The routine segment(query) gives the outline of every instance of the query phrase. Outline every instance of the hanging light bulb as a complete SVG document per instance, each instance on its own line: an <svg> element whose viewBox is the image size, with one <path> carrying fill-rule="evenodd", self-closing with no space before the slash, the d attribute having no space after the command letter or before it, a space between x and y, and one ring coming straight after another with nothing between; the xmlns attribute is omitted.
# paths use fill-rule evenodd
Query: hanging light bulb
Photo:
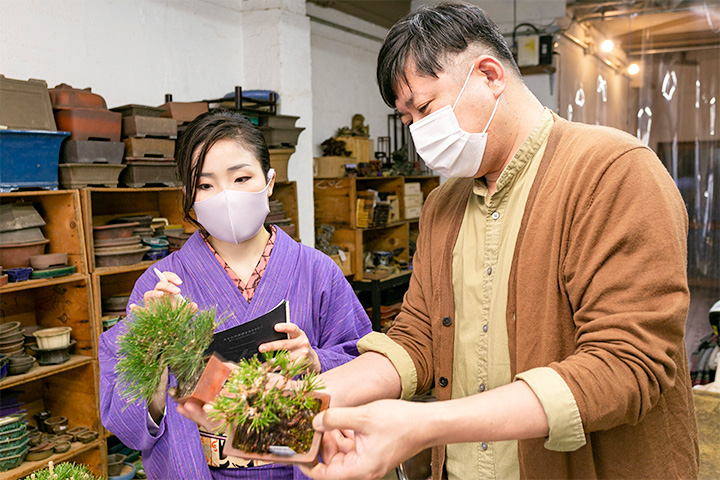
<svg viewBox="0 0 720 480"><path fill-rule="evenodd" d="M638 73L639 73L640 68L638 64L637 63L633 63L628 66L627 70L630 75L635 75Z"/></svg>
<svg viewBox="0 0 720 480"><path fill-rule="evenodd" d="M601 44L601 50L604 52L610 52L612 51L614 47L614 43L610 40L609 39L604 41Z"/></svg>

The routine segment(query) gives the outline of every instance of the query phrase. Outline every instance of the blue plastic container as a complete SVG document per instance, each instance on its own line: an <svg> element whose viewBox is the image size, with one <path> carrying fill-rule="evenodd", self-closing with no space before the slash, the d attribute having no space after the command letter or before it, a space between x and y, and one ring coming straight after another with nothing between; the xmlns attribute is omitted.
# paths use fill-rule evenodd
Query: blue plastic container
<svg viewBox="0 0 720 480"><path fill-rule="evenodd" d="M0 130L0 191L7 192L23 188L43 188L55 190L58 188L58 168L60 149L63 140L71 134L67 132L59 132L35 130Z"/></svg>

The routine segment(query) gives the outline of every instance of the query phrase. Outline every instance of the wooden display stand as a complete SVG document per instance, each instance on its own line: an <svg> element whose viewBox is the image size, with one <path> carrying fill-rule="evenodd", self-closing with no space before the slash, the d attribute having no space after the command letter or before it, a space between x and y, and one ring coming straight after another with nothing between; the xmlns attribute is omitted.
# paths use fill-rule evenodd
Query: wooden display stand
<svg viewBox="0 0 720 480"><path fill-rule="evenodd" d="M25 374L6 377L0 380L0 394L9 389L22 390L18 400L24 402L29 424L35 424L34 413L47 409L55 415L67 416L71 427L82 426L102 433L99 411L97 344L99 329L91 299L91 286L88 268L80 196L77 190L0 193L1 203L13 203L20 200L32 202L47 224L42 229L44 236L50 240L48 252L68 252L70 263L76 266L76 273L69 276L12 283L0 287L0 322L5 323L18 321L25 326L39 325L45 327L72 326L71 338L77 342L71 351L71 360L59 365L35 366ZM73 442L69 452L53 455L41 461L22 463L19 467L0 473L0 479L17 479L26 477L36 470L44 468L50 460L57 463L67 460L85 463L98 475L107 475L107 456L105 438L101 437L88 444Z"/></svg>

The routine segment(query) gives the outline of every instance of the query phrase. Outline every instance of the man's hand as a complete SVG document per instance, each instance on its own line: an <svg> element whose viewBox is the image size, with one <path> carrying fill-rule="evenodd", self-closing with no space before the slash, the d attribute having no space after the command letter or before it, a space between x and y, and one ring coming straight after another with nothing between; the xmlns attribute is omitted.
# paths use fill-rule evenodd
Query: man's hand
<svg viewBox="0 0 720 480"><path fill-rule="evenodd" d="M382 478L386 473L406 459L427 448L423 427L418 421L421 416L421 411L425 404L408 402L397 400L381 400L363 406L351 408L332 408L318 415L313 423L316 430L324 432L322 450L323 462L312 468L300 466L304 474L319 480L361 480Z"/></svg>

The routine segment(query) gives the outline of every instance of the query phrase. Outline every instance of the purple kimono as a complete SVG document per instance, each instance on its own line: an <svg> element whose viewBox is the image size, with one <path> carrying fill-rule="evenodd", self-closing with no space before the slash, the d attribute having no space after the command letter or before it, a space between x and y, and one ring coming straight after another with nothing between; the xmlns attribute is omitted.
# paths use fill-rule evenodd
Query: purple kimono
<svg viewBox="0 0 720 480"><path fill-rule="evenodd" d="M304 331L318 355L323 371L339 366L357 356L356 341L372 330L369 319L337 265L325 254L296 242L279 229L266 269L249 304L205 243L199 231L192 235L180 250L154 264L159 270L175 272L182 280L181 293L197 303L201 309L217 306L219 314L225 314L226 320L217 330L221 331L242 324L269 311L285 299L289 301L290 320ZM173 401L168 395L166 413L155 436L148 430L148 406L141 402L130 404L120 396L115 368L117 360L117 337L125 331L124 320L100 336L99 349L100 373L100 403L102 423L128 447L141 451L147 478L167 480L178 479L289 479L306 478L297 467L274 465L235 469L212 469L207 466L198 431L197 425L177 412ZM152 290L158 281L151 267L138 279L128 303L142 304L144 292ZM170 385L176 383L171 374Z"/></svg>

